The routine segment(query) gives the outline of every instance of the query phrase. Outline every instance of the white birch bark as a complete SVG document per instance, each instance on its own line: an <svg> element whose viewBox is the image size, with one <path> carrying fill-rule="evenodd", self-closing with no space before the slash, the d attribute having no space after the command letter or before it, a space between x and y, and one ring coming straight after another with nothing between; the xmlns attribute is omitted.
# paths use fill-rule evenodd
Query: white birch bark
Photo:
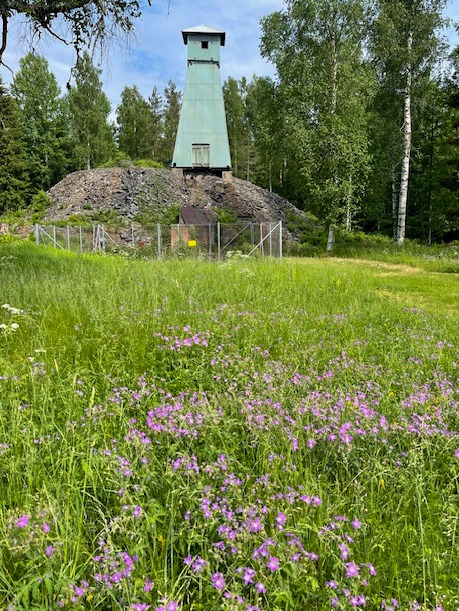
<svg viewBox="0 0 459 611"><path fill-rule="evenodd" d="M397 225L398 203L398 198L396 184L396 172L394 167L392 174L391 188L392 198L392 225L393 239L396 240L397 234Z"/></svg>
<svg viewBox="0 0 459 611"><path fill-rule="evenodd" d="M330 252L333 250L335 243L335 226L332 224L329 225L329 230L327 243L326 252Z"/></svg>
<svg viewBox="0 0 459 611"><path fill-rule="evenodd" d="M407 46L408 58L406 69L406 77L404 103L403 143L403 155L401 167L401 178L398 208L396 242L398 246L404 244L406 224L407 203L410 163L412 126L411 123L411 97L412 71L411 56L413 41L413 33L411 30L408 34Z"/></svg>

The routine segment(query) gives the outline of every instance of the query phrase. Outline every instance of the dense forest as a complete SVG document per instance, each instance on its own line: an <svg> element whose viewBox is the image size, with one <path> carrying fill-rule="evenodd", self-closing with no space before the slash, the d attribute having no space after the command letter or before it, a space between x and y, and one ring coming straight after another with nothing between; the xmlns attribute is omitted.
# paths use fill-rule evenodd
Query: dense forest
<svg viewBox="0 0 459 611"><path fill-rule="evenodd" d="M333 227L390 235L401 245L406 236L428 243L459 239L459 47L452 51L445 42L444 0L378 0L372 3L361 0L286 0L284 10L267 15L262 21L261 54L275 65L275 77L227 78L223 86L234 175L281 194L320 222ZM155 86L146 100L135 85L124 87L113 124L110 120L112 109L101 82L101 73L86 52L81 54L73 70L70 89L62 94L45 58L31 52L24 57L9 89L0 81L0 214L28 207L39 209L44 202L43 192L71 171L140 161L147 165L170 165L182 95L171 80L162 94Z"/></svg>

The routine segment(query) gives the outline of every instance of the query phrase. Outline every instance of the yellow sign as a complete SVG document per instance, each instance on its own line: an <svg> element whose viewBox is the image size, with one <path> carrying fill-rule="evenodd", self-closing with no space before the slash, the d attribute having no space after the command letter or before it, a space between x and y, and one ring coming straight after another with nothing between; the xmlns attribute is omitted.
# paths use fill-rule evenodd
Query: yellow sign
<svg viewBox="0 0 459 611"><path fill-rule="evenodd" d="M196 247L197 245L197 241L195 240L188 240L188 246L191 247Z"/></svg>

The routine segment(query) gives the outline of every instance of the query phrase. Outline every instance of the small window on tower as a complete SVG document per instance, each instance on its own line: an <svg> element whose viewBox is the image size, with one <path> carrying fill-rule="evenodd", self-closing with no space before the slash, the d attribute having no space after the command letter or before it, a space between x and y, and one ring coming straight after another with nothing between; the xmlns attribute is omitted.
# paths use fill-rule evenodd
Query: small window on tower
<svg viewBox="0 0 459 611"><path fill-rule="evenodd" d="M202 41L201 44L202 45L202 49L208 49L209 44L208 41Z"/></svg>

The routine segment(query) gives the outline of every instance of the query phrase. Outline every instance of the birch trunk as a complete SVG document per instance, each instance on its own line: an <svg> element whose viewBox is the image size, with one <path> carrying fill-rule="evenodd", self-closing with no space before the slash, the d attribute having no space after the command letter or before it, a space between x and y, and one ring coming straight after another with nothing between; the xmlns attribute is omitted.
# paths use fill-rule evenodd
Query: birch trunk
<svg viewBox="0 0 459 611"><path fill-rule="evenodd" d="M333 250L335 243L335 228L333 224L330 224L329 227L328 239L327 243L326 252L330 252Z"/></svg>
<svg viewBox="0 0 459 611"><path fill-rule="evenodd" d="M392 194L392 224L393 238L395 242L397 235L397 223L398 201L396 183L396 172L393 168L392 175L392 180L391 184Z"/></svg>
<svg viewBox="0 0 459 611"><path fill-rule="evenodd" d="M411 54L413 42L413 33L411 30L408 34L407 46L408 60L406 70L406 77L404 103L403 144L403 154L401 170L401 178L397 220L397 225L396 242L398 246L404 244L406 224L407 202L410 164L411 144L412 127L411 124L411 95L412 75Z"/></svg>

